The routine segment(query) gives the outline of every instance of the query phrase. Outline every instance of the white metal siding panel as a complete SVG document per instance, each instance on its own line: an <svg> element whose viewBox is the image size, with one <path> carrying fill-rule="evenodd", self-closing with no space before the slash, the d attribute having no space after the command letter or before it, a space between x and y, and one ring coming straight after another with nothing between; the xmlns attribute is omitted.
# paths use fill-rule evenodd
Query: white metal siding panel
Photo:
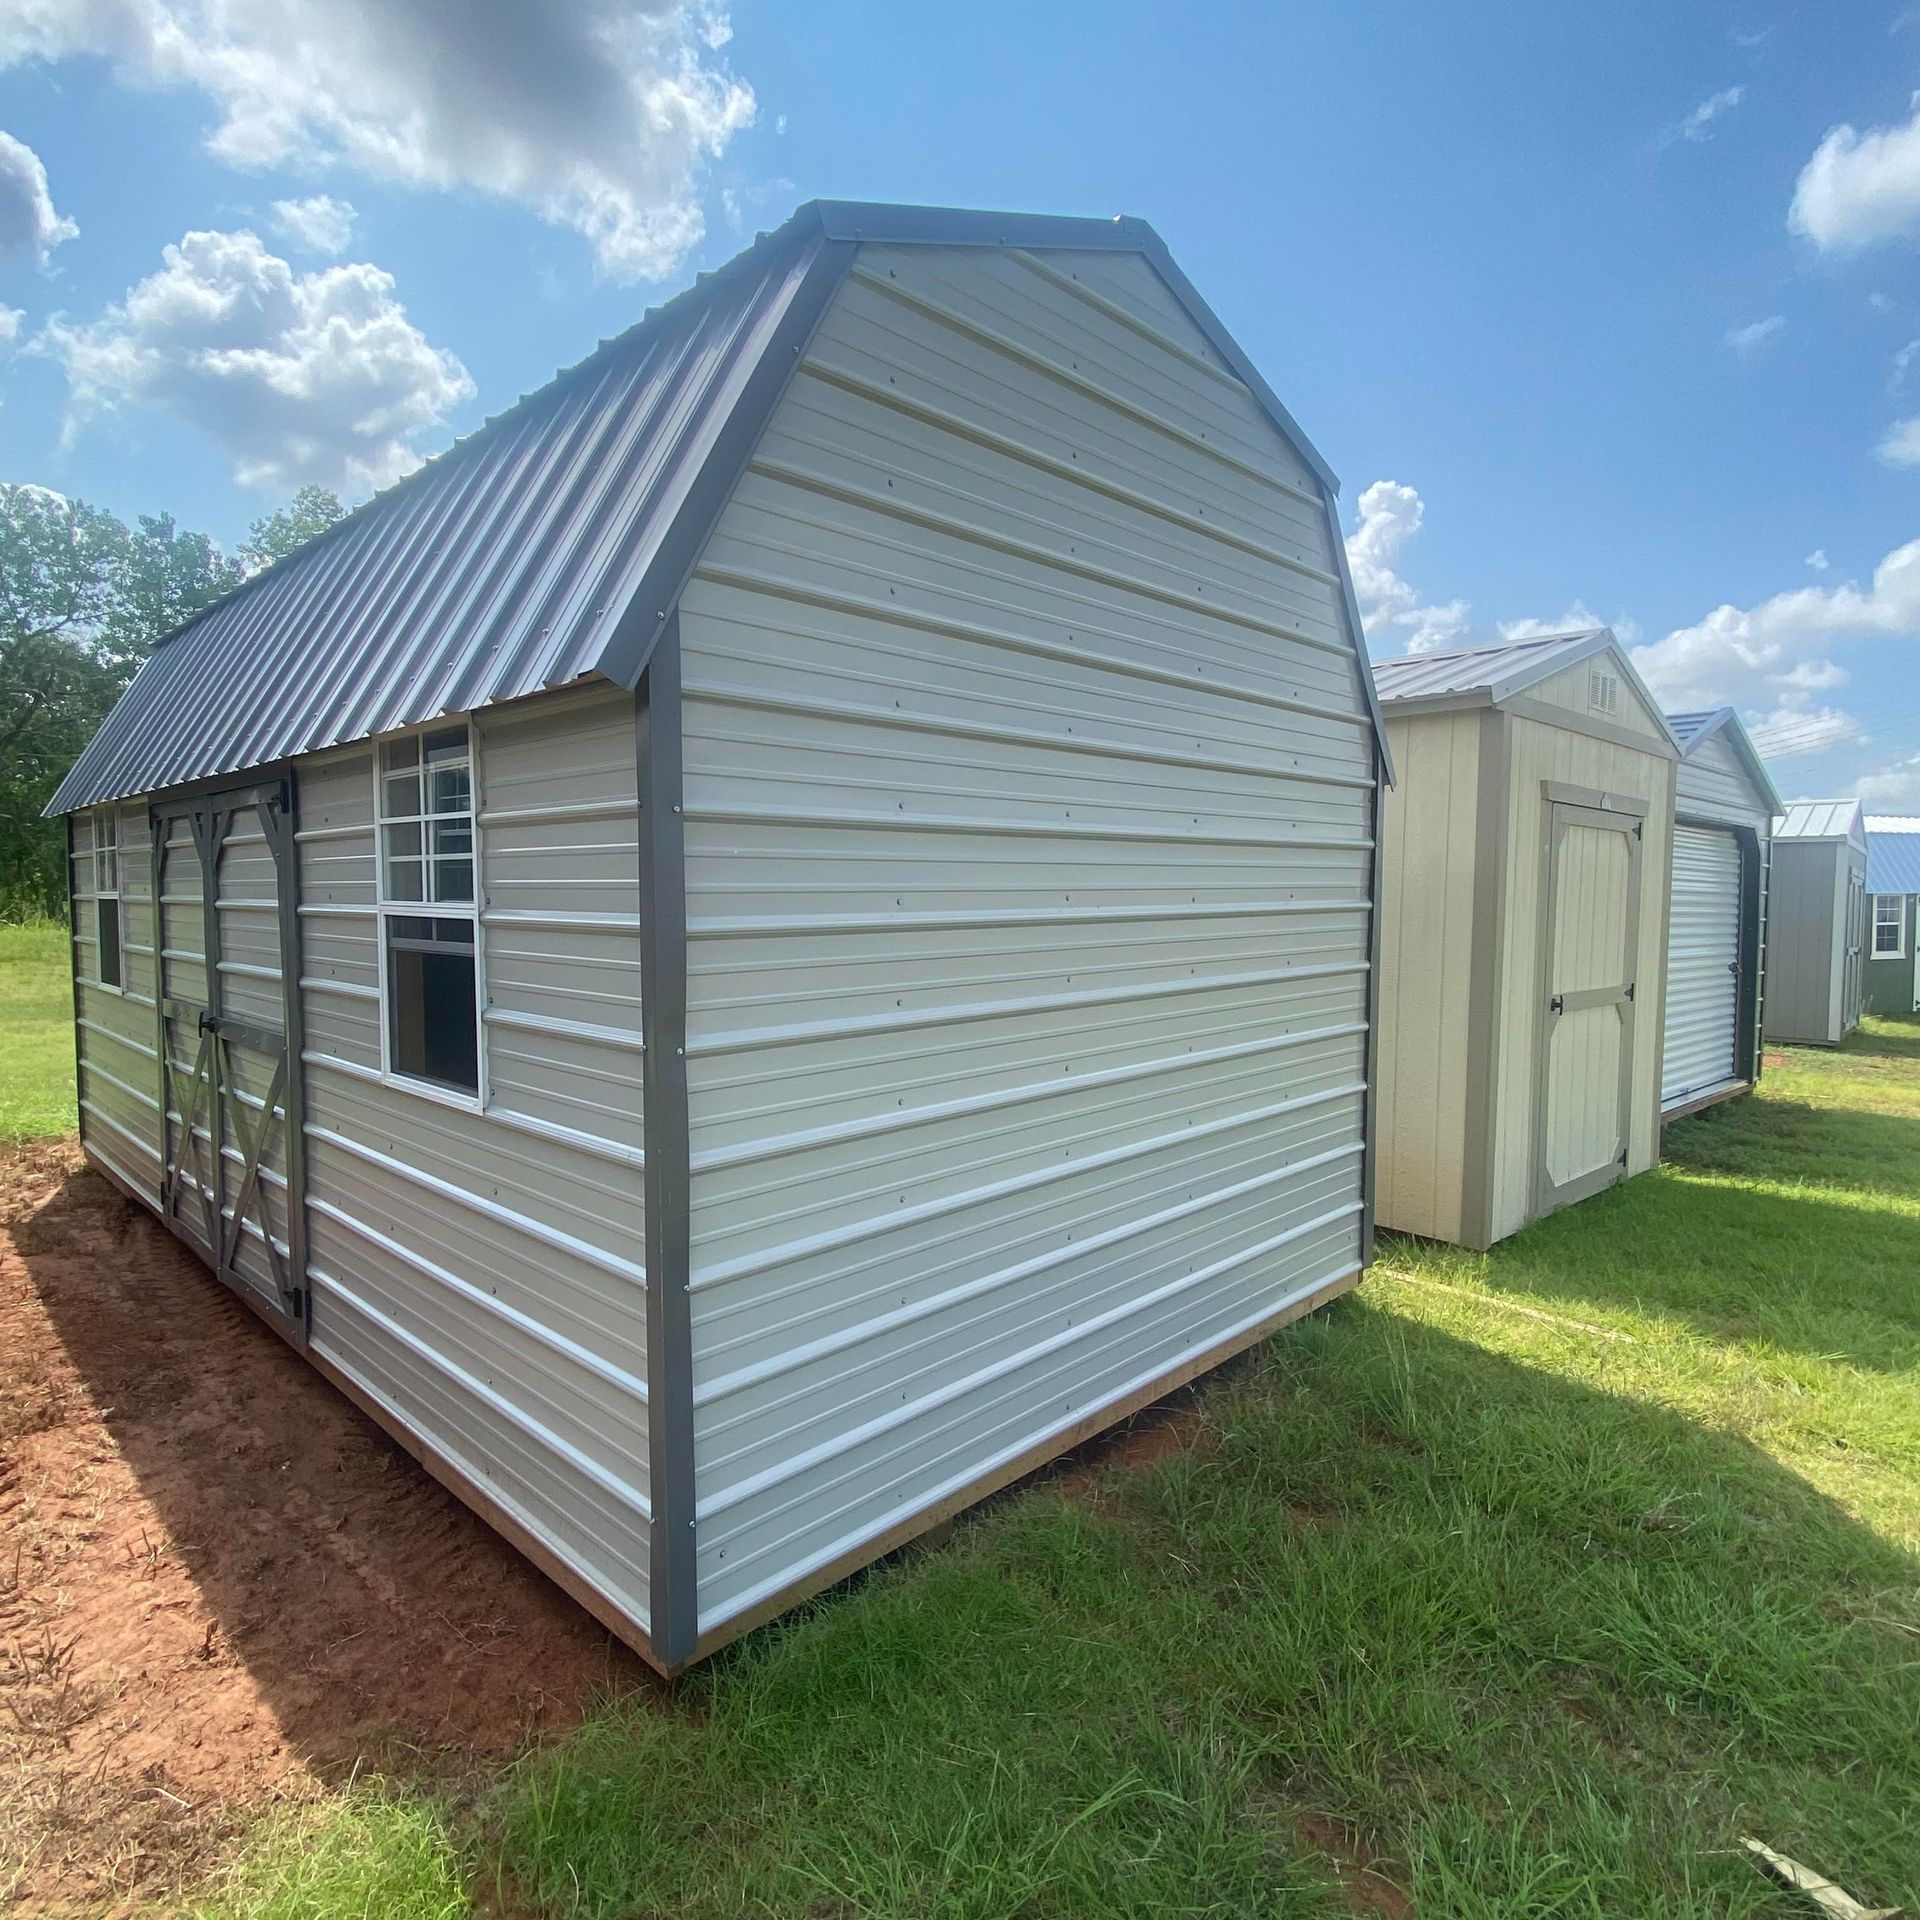
<svg viewBox="0 0 1920 1920"><path fill-rule="evenodd" d="M633 698L607 690L588 699L563 695L493 711L476 728L485 984L490 1003L484 1028L491 1096L486 1113L382 1081L372 755L361 749L300 764L299 823L314 1348L406 1428L420 1435L589 1584L637 1621L647 1620L648 1515L643 1193L638 1123L641 1057L622 1037L639 1032L636 816Z"/></svg>
<svg viewBox="0 0 1920 1920"><path fill-rule="evenodd" d="M1460 1238L1467 1137L1470 1008L1473 968L1493 962L1478 946L1473 920L1479 847L1478 812L1480 713L1390 716L1387 730L1400 783L1388 798L1382 897L1377 1215L1380 1226L1451 1240Z"/></svg>
<svg viewBox="0 0 1920 1920"><path fill-rule="evenodd" d="M117 819L123 982L120 992L99 984L92 855L94 823L106 809L75 817L72 881L77 1083L80 1134L87 1149L139 1193L157 1196L161 1170L150 832L144 807L122 806L111 810Z"/></svg>
<svg viewBox="0 0 1920 1920"><path fill-rule="evenodd" d="M683 598L693 1323L701 1631L708 1632L1359 1263L1372 746L1312 481L1138 261L869 248L825 322Z"/></svg>
<svg viewBox="0 0 1920 1920"><path fill-rule="evenodd" d="M1640 798L1647 806L1640 864L1639 943L1627 1173L1644 1172L1658 1160L1658 1062L1664 1001L1666 897L1670 876L1675 762L1562 727L1514 717L1508 791L1507 964L1496 1014L1496 1045L1493 1238L1501 1238L1527 1223L1532 1211L1534 1093L1544 1014L1539 953L1544 841L1547 817L1544 785L1553 782Z"/></svg>
<svg viewBox="0 0 1920 1920"><path fill-rule="evenodd" d="M1662 1091L1663 1107L1683 1104L1739 1080L1738 1026L1742 864L1739 846L1729 832L1679 823L1675 828L1669 933Z"/></svg>

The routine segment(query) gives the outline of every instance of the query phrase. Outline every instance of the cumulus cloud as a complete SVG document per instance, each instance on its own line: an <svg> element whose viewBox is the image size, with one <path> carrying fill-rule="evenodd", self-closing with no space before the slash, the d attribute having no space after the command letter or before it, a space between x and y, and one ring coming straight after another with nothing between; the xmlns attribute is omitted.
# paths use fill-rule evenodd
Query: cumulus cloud
<svg viewBox="0 0 1920 1920"><path fill-rule="evenodd" d="M0 258L27 252L44 268L54 247L78 235L76 222L57 213L52 202L45 165L34 150L10 134L0 131Z"/></svg>
<svg viewBox="0 0 1920 1920"><path fill-rule="evenodd" d="M94 321L81 325L56 317L43 332L42 347L60 361L69 380L74 424L124 402L164 406L231 453L238 482L285 493L313 481L350 495L386 484L419 463L414 440L473 394L473 384L457 357L430 344L396 301L392 276L369 264L345 265L301 275L250 232L194 231L164 250L162 267Z"/></svg>
<svg viewBox="0 0 1920 1920"><path fill-rule="evenodd" d="M0 304L0 345L9 345L17 339L24 319L24 310Z"/></svg>
<svg viewBox="0 0 1920 1920"><path fill-rule="evenodd" d="M1824 549L1816 548L1805 557L1804 565L1817 572L1826 572L1830 565L1830 560Z"/></svg>
<svg viewBox="0 0 1920 1920"><path fill-rule="evenodd" d="M1698 104L1682 119L1674 130L1674 137L1698 143L1708 139L1714 122L1740 105L1745 97L1745 86L1736 84L1712 94Z"/></svg>
<svg viewBox="0 0 1920 1920"><path fill-rule="evenodd" d="M1788 214L1788 227L1827 251L1851 251L1904 236L1920 222L1920 96L1916 96L1910 116L1903 124L1860 132L1846 123L1830 130L1800 173Z"/></svg>
<svg viewBox="0 0 1920 1920"><path fill-rule="evenodd" d="M1861 777L1854 785L1853 795L1875 810L1897 813L1920 812L1920 753L1903 758Z"/></svg>
<svg viewBox="0 0 1920 1920"><path fill-rule="evenodd" d="M1469 605L1462 600L1428 605L1398 571L1402 548L1424 523L1424 503L1416 489L1393 480L1373 482L1358 498L1359 523L1345 541L1349 564L1364 623L1371 632L1385 626L1405 629L1408 652L1429 651L1459 643L1465 635Z"/></svg>
<svg viewBox="0 0 1920 1920"><path fill-rule="evenodd" d="M1920 539L1888 552L1866 585L1851 581L1829 587L1810 585L1782 592L1748 609L1724 604L1698 622L1633 651L1634 664L1670 709L1736 703L1766 735L1766 751L1780 757L1870 738L1869 727L1842 708L1817 698L1846 684L1849 675L1835 653L1850 640L1876 638L1920 639Z"/></svg>
<svg viewBox="0 0 1920 1920"><path fill-rule="evenodd" d="M193 88L211 100L218 117L207 146L236 168L343 167L417 187L469 189L512 201L587 237L602 271L616 278L662 278L672 273L703 235L700 195L708 167L755 117L755 95L719 58L730 31L721 0L575 0L556 8L503 0L450 8L441 0L10 0L0 12L0 63L98 55L129 85Z"/></svg>
<svg viewBox="0 0 1920 1920"><path fill-rule="evenodd" d="M1587 630L1612 624L1618 637L1627 638L1633 630L1629 624L1624 633L1620 622L1610 623L1594 613L1577 597L1559 618L1548 620L1529 616L1497 623L1500 638L1510 641L1524 640Z"/></svg>
<svg viewBox="0 0 1920 1920"><path fill-rule="evenodd" d="M1725 344L1742 356L1754 353L1781 333L1788 324L1784 316L1775 314L1756 321L1731 328L1724 337Z"/></svg>
<svg viewBox="0 0 1920 1920"><path fill-rule="evenodd" d="M312 252L334 257L344 252L350 242L357 212L351 203L323 194L300 199L276 199L271 206L272 225L277 235Z"/></svg>
<svg viewBox="0 0 1920 1920"><path fill-rule="evenodd" d="M1920 417L1909 417L1890 425L1875 448L1879 458L1888 465L1903 467L1920 466Z"/></svg>

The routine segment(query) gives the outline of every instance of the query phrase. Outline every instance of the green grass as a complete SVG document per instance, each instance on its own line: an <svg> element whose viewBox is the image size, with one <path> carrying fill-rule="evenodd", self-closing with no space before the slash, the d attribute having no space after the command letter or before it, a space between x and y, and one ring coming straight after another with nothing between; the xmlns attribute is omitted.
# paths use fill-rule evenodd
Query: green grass
<svg viewBox="0 0 1920 1920"><path fill-rule="evenodd" d="M1092 1498L1037 1485L991 1504L943 1547L908 1555L730 1650L672 1690L621 1701L507 1769L449 1815L399 1789L343 1801L333 1823L265 1830L209 1911L224 1917L481 1910L611 1920L656 1916L1323 1916L1350 1914L1391 1885L1421 1914L1460 1920L1677 1920L1807 1913L1733 1850L1748 1832L1821 1869L1871 1904L1920 1901L1920 1022L1877 1022L1839 1053L1792 1052L1759 1095L1672 1128L1663 1168L1479 1255L1392 1239L1362 1293L1291 1329L1199 1393L1196 1443L1150 1467L1107 1466Z"/></svg>
<svg viewBox="0 0 1920 1920"><path fill-rule="evenodd" d="M0 1144L70 1133L76 1124L72 1006L66 928L61 924L37 922L24 924L0 924Z"/></svg>

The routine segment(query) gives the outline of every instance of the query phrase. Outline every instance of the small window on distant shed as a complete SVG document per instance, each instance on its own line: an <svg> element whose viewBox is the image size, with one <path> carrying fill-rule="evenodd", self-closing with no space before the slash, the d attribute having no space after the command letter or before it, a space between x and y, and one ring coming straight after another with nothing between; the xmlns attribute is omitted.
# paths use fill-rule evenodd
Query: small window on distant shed
<svg viewBox="0 0 1920 1920"><path fill-rule="evenodd" d="M379 751L380 893L388 1069L394 1074L471 1095L479 1091L476 889L471 746L469 728L464 722L385 742Z"/></svg>
<svg viewBox="0 0 1920 1920"><path fill-rule="evenodd" d="M1906 895L1875 895L1874 900L1874 913L1872 949L1873 958L1905 958Z"/></svg>

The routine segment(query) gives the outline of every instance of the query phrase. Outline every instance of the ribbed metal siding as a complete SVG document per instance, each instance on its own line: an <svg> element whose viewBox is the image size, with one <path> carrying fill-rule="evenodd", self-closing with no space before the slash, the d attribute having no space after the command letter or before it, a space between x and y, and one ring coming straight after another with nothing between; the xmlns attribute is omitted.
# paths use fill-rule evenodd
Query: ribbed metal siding
<svg viewBox="0 0 1920 1920"><path fill-rule="evenodd" d="M1694 1100L1739 1078L1738 1029L1742 872L1740 848L1729 832L1682 824L1675 826L1669 932L1662 1090L1663 1107Z"/></svg>
<svg viewBox="0 0 1920 1920"><path fill-rule="evenodd" d="M1345 629L1318 484L1139 259L866 249L828 317L683 599L693 1324L701 1631L711 1631L1038 1443L1359 1265L1373 738Z"/></svg>
<svg viewBox="0 0 1920 1920"><path fill-rule="evenodd" d="M381 1081L372 753L358 750L301 765L299 779L314 1350L430 1443L596 1589L637 1621L647 1620L647 1428L639 1050L637 805L630 695L559 695L487 715L476 728L490 1103L484 1114Z"/></svg>
<svg viewBox="0 0 1920 1920"><path fill-rule="evenodd" d="M762 243L710 288L702 287L362 509L339 529L158 646L53 799L55 812L255 766L570 682L594 670L819 247Z"/></svg>
<svg viewBox="0 0 1920 1920"><path fill-rule="evenodd" d="M99 985L92 856L97 812L74 820L71 927L75 950L76 1052L79 1129L86 1148L141 1194L157 1195L161 1176L150 837L145 809L137 807L116 807L123 955L122 991Z"/></svg>

